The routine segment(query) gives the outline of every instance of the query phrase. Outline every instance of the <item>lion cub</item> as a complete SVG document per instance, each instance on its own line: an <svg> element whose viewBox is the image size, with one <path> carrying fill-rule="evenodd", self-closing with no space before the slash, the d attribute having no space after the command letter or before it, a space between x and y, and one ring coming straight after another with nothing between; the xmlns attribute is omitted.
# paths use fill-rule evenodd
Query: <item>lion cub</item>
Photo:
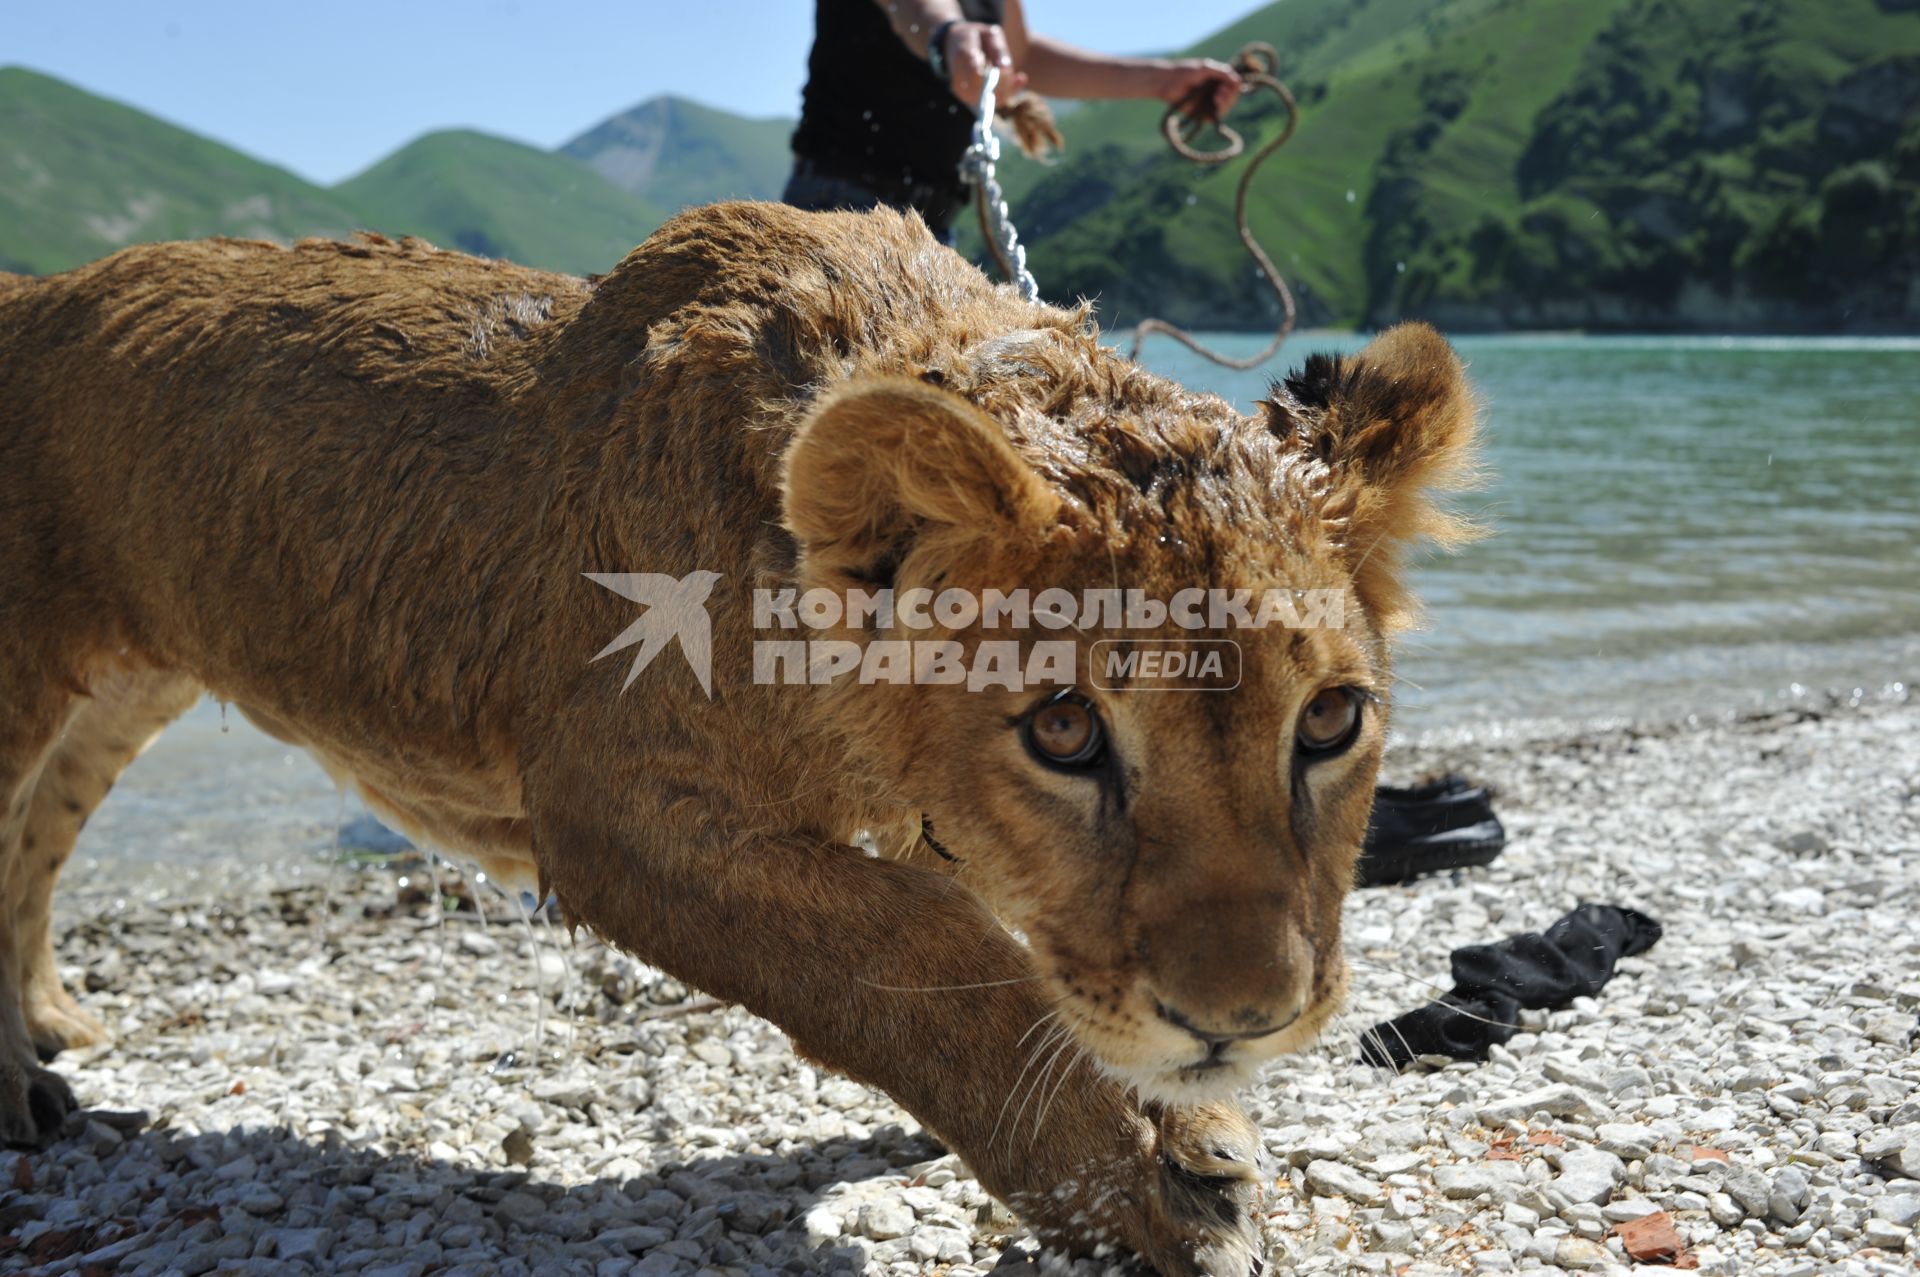
<svg viewBox="0 0 1920 1277"><path fill-rule="evenodd" d="M1101 345L1084 312L1023 303L935 242L915 218L731 204L684 213L595 281L556 276L376 237L284 247L229 240L138 247L45 281L0 280L0 845L7 899L0 956L0 1134L19 1144L51 1139L74 1097L36 1058L104 1036L56 977L47 919L55 879L81 824L140 746L205 690L306 749L413 836L530 883L610 942L779 1024L805 1054L890 1092L1048 1241L1079 1251L1118 1243L1169 1272L1248 1273L1259 1139L1231 1098L1261 1065L1311 1040L1339 1004L1346 978L1339 930L1386 728L1390 636L1410 609L1396 567L1409 541L1461 532L1425 495L1462 473L1476 416L1457 358L1430 329L1398 327L1354 357L1312 359L1251 416L1150 374ZM1031 1093L1035 1050L1052 1035L1076 1053L1042 1095ZM872 830L885 855L855 849L855 831Z"/></svg>

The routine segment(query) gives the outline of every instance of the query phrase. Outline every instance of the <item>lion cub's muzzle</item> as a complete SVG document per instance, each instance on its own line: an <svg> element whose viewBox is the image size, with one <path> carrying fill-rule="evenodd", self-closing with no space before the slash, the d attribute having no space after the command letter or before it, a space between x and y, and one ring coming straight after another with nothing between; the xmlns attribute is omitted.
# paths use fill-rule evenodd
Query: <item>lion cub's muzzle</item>
<svg viewBox="0 0 1920 1277"><path fill-rule="evenodd" d="M1283 1030L1303 1013L1313 982L1314 948L1282 898L1214 896L1190 900L1143 921L1144 969L1140 974L1156 1000L1158 1018L1204 1043L1257 1039Z"/></svg>
<svg viewBox="0 0 1920 1277"><path fill-rule="evenodd" d="M1294 925L1271 912L1246 908L1246 902L1201 902L1161 927L1143 931L1144 944L1135 951L1143 961L1128 974L1124 1016L1097 1013L1080 1023L1082 1040L1115 1072L1151 1096L1171 1100L1205 1099L1246 1083L1261 1064L1311 1041L1332 1011L1332 992L1342 981L1320 968L1316 946Z"/></svg>

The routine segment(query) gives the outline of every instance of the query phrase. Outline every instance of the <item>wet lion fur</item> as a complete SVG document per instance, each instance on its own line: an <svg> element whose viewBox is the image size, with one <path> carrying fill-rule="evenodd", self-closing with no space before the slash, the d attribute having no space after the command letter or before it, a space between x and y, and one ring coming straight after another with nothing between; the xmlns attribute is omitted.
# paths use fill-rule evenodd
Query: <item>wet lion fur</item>
<svg viewBox="0 0 1920 1277"><path fill-rule="evenodd" d="M1384 736L1390 636L1409 616L1397 566L1405 545L1460 530L1426 495L1465 466L1475 414L1457 359L1430 329L1402 326L1354 356L1311 360L1251 416L1144 371L1102 346L1084 311L1023 303L935 242L915 218L731 204L677 216L602 278L580 280L375 237L282 247L232 240L141 246L49 280L0 283L0 827L9 932L0 955L0 1125L18 1142L56 1131L72 1096L33 1056L102 1037L54 974L47 917L54 879L81 823L137 749L205 689L315 756L414 837L555 894L569 917L655 964L776 1021L809 1056L889 1090L1048 1238L1078 1249L1119 1240L1171 1272L1246 1269L1256 1137L1227 1095L1188 1067L1198 1026L1235 1026L1221 1083L1313 1037L1345 991L1338 930ZM1039 767L1020 741L1028 690L753 681L754 589L949 588L1325 588L1352 599L1343 629L1240 633L1248 676L1232 697L1094 693L1113 751L1098 782ZM710 596L712 696L670 645L623 691L627 653L596 659L639 609L584 573L719 574ZM1331 686L1370 697L1354 744L1338 758L1306 762L1292 743L1306 699ZM1025 1072L1050 1014L1089 1064L1036 1099ZM889 853L874 860L849 845L863 828Z"/></svg>

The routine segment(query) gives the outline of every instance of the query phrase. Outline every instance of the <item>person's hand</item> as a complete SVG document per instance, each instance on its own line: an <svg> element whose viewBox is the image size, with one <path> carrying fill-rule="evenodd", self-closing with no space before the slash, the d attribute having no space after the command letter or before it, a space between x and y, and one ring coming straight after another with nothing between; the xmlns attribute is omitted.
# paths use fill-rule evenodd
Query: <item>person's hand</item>
<svg viewBox="0 0 1920 1277"><path fill-rule="evenodd" d="M1027 85L1027 74L1015 70L1005 33L999 25L963 21L954 23L946 32L944 49L950 73L949 86L957 98L971 109L977 109L988 66L998 66L1002 74L995 93L997 103L1004 104Z"/></svg>
<svg viewBox="0 0 1920 1277"><path fill-rule="evenodd" d="M1241 77L1232 67L1211 59L1185 59L1168 63L1158 96L1168 103L1180 106L1190 115L1196 114L1203 103L1207 105L1214 120L1222 119L1231 108L1244 87Z"/></svg>

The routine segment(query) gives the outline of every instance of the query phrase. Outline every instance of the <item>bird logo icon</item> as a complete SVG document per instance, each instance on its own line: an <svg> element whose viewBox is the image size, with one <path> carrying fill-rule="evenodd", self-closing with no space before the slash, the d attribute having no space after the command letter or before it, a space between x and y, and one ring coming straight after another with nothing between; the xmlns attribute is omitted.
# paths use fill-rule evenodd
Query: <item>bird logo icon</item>
<svg viewBox="0 0 1920 1277"><path fill-rule="evenodd" d="M626 690L671 640L677 640L686 661L710 700L712 696L711 677L711 621L705 605L714 585L721 579L721 573L699 570L680 578L658 573L585 573L586 578L648 609L638 619L591 659L595 661L629 647L639 645L621 689Z"/></svg>

